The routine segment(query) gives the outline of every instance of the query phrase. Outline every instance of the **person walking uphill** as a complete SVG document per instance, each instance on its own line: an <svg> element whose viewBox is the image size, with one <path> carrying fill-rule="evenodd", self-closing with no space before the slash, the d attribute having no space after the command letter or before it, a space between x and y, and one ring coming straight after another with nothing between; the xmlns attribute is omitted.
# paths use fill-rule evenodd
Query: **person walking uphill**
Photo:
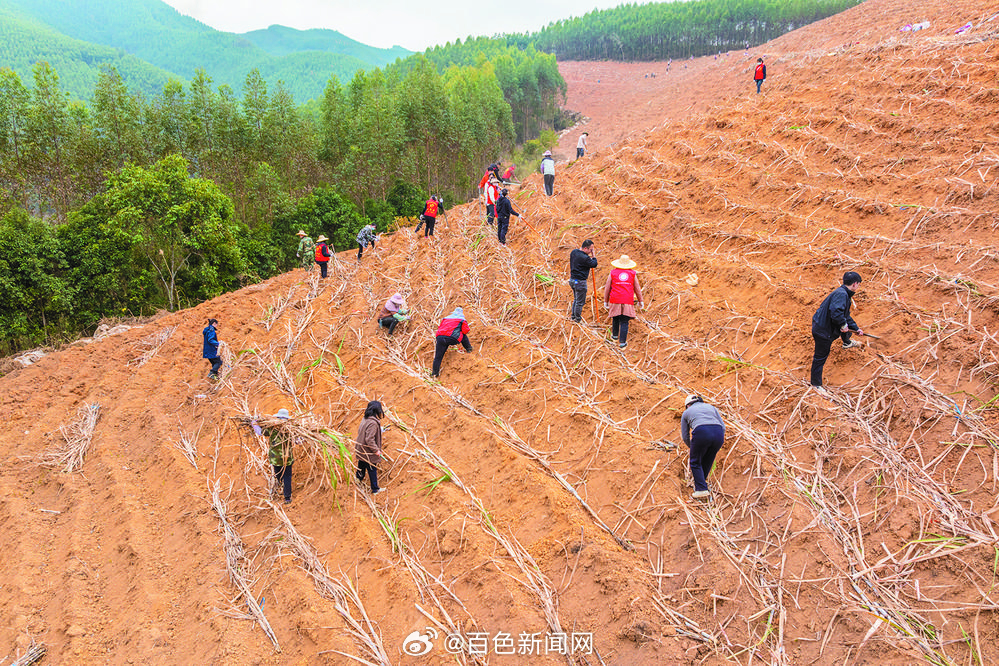
<svg viewBox="0 0 999 666"><path fill-rule="evenodd" d="M355 444L355 453L358 463L356 475L358 482L362 482L366 473L369 477L371 493L376 495L385 489L379 486L377 476L377 465L381 462L382 454L382 431L380 420L384 415L382 404L378 401L370 401L365 410L364 417L360 426Z"/></svg>
<svg viewBox="0 0 999 666"><path fill-rule="evenodd" d="M219 355L219 342L216 327L218 320L214 318L208 320L207 325L203 330L203 357L211 363L211 367L208 379L218 379L218 372L222 365L222 361Z"/></svg>
<svg viewBox="0 0 999 666"><path fill-rule="evenodd" d="M757 88L757 93L760 94L762 83L767 78L766 67L762 58L758 58L754 74L754 78Z"/></svg>
<svg viewBox="0 0 999 666"><path fill-rule="evenodd" d="M320 267L321 278L326 278L328 264L331 254L326 242L328 240L324 235L320 235L317 239L314 253L315 261Z"/></svg>
<svg viewBox="0 0 999 666"><path fill-rule="evenodd" d="M284 504L290 504L292 499L292 467L294 460L292 449L291 434L279 427L260 427L255 421L251 424L256 435L265 435L269 439L268 460L274 471L275 484L274 493L283 488ZM289 419L290 415L287 409L281 408L273 417L284 422Z"/></svg>
<svg viewBox="0 0 999 666"><path fill-rule="evenodd" d="M645 308L640 285L634 268L638 265L626 255L622 255L620 258L611 262L613 269L609 274L604 289L604 299L608 314L612 319L612 339L619 342L620 349L626 348L629 323L636 315L634 304L636 297L640 308Z"/></svg>
<svg viewBox="0 0 999 666"><path fill-rule="evenodd" d="M454 311L442 320L436 334L435 354L431 374L435 379L439 377L441 362L448 348L453 345L461 344L467 354L472 352L472 347L468 337L469 328L461 307L456 307Z"/></svg>
<svg viewBox="0 0 999 666"><path fill-rule="evenodd" d="M570 254L569 260L570 266L570 275L569 284L573 291L573 301L571 311L571 320L575 322L581 322L581 314L586 299L588 282L590 270L598 265L592 240L587 239L583 241L580 249L574 249Z"/></svg>
<svg viewBox="0 0 999 666"><path fill-rule="evenodd" d="M419 233L421 226L426 225L424 237L433 236L436 219L439 213L443 213L442 199L438 196L432 196L425 204L425 208L419 217L420 221L415 230L415 233Z"/></svg>
<svg viewBox="0 0 999 666"><path fill-rule="evenodd" d="M545 194L548 196L553 196L553 192L555 177L555 164L550 151L545 151L539 168L543 176Z"/></svg>
<svg viewBox="0 0 999 666"><path fill-rule="evenodd" d="M851 333L864 334L850 315L852 299L862 281L861 277L857 272L849 271L843 275L843 284L826 297L814 315L812 322L812 333L815 345L811 369L810 384L815 387L822 387L822 377L824 365L829 355L834 340L838 337L842 339L843 350L861 346L859 342L851 340Z"/></svg>
<svg viewBox="0 0 999 666"><path fill-rule="evenodd" d="M681 436L684 443L689 449L689 466L694 482L695 489L691 497L701 499L711 497L706 480L713 467L716 456L723 444L725 431L722 417L718 409L705 403L699 395L689 395L685 401L685 409L681 418Z"/></svg>
<svg viewBox="0 0 999 666"><path fill-rule="evenodd" d="M500 191L500 195L496 202L495 207L497 222L497 229L498 239L501 244L506 244L506 239L511 215L520 217L519 213L513 209L512 204L508 197L509 190L504 188Z"/></svg>
<svg viewBox="0 0 999 666"><path fill-rule="evenodd" d="M401 322L409 320L408 312L403 295L397 292L387 300L383 307L379 312L376 318L380 327L387 328L389 335L392 335L397 325Z"/></svg>
<svg viewBox="0 0 999 666"><path fill-rule="evenodd" d="M377 238L375 231L375 225L369 224L362 228L356 236L356 240L359 246L357 257L359 261L362 257L364 248L369 245L374 249Z"/></svg>
<svg viewBox="0 0 999 666"><path fill-rule="evenodd" d="M300 259L303 268L307 271L311 270L313 263L312 258L314 254L314 241L308 236L304 230L300 230L297 235L301 238L296 253L296 257Z"/></svg>

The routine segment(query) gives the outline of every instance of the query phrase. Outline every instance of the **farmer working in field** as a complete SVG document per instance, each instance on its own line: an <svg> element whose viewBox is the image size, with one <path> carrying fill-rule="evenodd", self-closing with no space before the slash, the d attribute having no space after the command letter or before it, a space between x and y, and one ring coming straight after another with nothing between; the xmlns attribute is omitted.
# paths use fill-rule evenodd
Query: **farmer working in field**
<svg viewBox="0 0 999 666"><path fill-rule="evenodd" d="M379 312L376 318L380 327L388 329L388 334L392 335L397 325L401 322L409 321L408 310L403 295L397 292L390 297Z"/></svg>
<svg viewBox="0 0 999 666"><path fill-rule="evenodd" d="M812 333L815 345L811 371L810 384L821 389L823 368L831 350L834 339L841 338L843 350L861 346L859 342L851 340L851 333L864 334L850 315L853 296L859 288L862 278L858 273L850 271L843 274L843 284L831 293L822 303L814 315L812 322Z"/></svg>
<svg viewBox="0 0 999 666"><path fill-rule="evenodd" d="M415 229L415 233L419 233L421 226L426 225L424 237L434 236L434 228L437 216L444 213L441 197L436 195L430 197L425 204L425 208L419 217L420 221Z"/></svg>
<svg viewBox="0 0 999 666"><path fill-rule="evenodd" d="M718 409L705 403L699 395L693 394L686 397L684 411L681 418L681 436L684 443L689 449L689 466L694 482L695 489L691 497L697 499L705 499L711 497L706 479L712 470L716 456L723 444L725 431L722 417Z"/></svg>
<svg viewBox="0 0 999 666"><path fill-rule="evenodd" d="M539 168L543 176L545 194L552 197L554 193L555 169L555 164L551 152L546 150L543 155Z"/></svg>
<svg viewBox="0 0 999 666"><path fill-rule="evenodd" d="M331 254L326 242L328 240L324 235L320 235L317 239L314 253L315 261L320 267L321 278L326 278L328 265Z"/></svg>
<svg viewBox="0 0 999 666"><path fill-rule="evenodd" d="M611 262L612 270L609 274L604 289L604 299L608 314L612 319L611 339L618 342L621 349L626 348L629 323L636 315L634 304L637 298L639 308L644 308L643 298L640 285L635 270L637 264L626 255Z"/></svg>
<svg viewBox="0 0 999 666"><path fill-rule="evenodd" d="M312 239L308 236L304 230L300 230L297 235L301 238L296 253L296 257L300 259L302 268L309 272L313 266L314 244Z"/></svg>
<svg viewBox="0 0 999 666"><path fill-rule="evenodd" d="M360 426L355 444L355 453L358 463L356 477L359 483L363 481L365 473L369 476L371 493L374 495L384 491L379 485L377 477L377 465L381 462L382 450L382 428L379 420L384 416L383 407L379 401L370 401L367 406Z"/></svg>
<svg viewBox="0 0 999 666"><path fill-rule="evenodd" d="M767 75L766 70L766 66L763 62L762 57L758 58L756 67L754 73L754 78L757 88L757 93L760 93L762 84Z"/></svg>
<svg viewBox="0 0 999 666"><path fill-rule="evenodd" d="M435 352L431 374L435 378L439 377L441 362L449 346L460 344L464 347L465 353L472 353L472 347L468 337L469 328L461 307L456 307L454 311L442 320L436 333Z"/></svg>
<svg viewBox="0 0 999 666"><path fill-rule="evenodd" d="M490 177L485 190L487 221L490 226L492 226L496 215L495 208L496 201L499 197L499 185L498 180L494 177Z"/></svg>
<svg viewBox="0 0 999 666"><path fill-rule="evenodd" d="M595 255L595 250L592 240L587 239L583 241L580 249L574 249L570 254L569 260L570 268L570 275L569 284L573 291L573 301L571 311L571 320L575 322L581 322L581 314L586 298L590 270L598 265Z"/></svg>
<svg viewBox="0 0 999 666"><path fill-rule="evenodd" d="M203 358L207 359L211 365L210 372L208 376L209 379L218 379L218 372L222 365L222 361L219 355L219 342L217 335L216 327L218 323L218 319L212 318L208 320L207 325L203 331Z"/></svg>
<svg viewBox="0 0 999 666"><path fill-rule="evenodd" d="M500 191L500 195L496 202L495 207L497 219L497 229L498 239L501 244L506 244L506 239L511 215L520 217L519 213L513 209L512 204L508 197L509 190L504 188Z"/></svg>
<svg viewBox="0 0 999 666"><path fill-rule="evenodd" d="M583 132L580 136L577 145L577 160L583 157L585 153L587 139L588 137L588 132Z"/></svg>
<svg viewBox="0 0 999 666"><path fill-rule="evenodd" d="M357 259L360 260L363 254L363 250L369 245L374 249L377 237L375 233L375 225L371 224L367 224L361 229L356 237L357 242L359 247L358 252Z"/></svg>
<svg viewBox="0 0 999 666"><path fill-rule="evenodd" d="M275 483L271 494L276 494L283 489L284 503L290 505L292 497L292 469L293 459L291 434L282 428L280 424L261 427L254 421L250 424L256 434L265 436L269 439L268 460L273 467ZM287 421L290 417L289 410L282 408L272 417L279 421Z"/></svg>

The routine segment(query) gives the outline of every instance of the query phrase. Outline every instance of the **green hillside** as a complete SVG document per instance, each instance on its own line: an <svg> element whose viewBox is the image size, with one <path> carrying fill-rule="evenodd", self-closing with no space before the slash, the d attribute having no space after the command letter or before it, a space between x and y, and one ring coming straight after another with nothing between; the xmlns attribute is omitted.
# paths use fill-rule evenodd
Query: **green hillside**
<svg viewBox="0 0 999 666"><path fill-rule="evenodd" d="M67 37L115 48L121 55L128 54L169 72L184 80L190 79L198 68L206 70L218 84L226 84L239 91L250 71L257 69L269 79L282 79L297 101L320 97L330 76L348 79L359 69L367 70L396 58L394 50L373 49L356 43L347 44L354 53L370 55L385 51L372 62L349 54L334 53L327 49L274 55L241 35L217 31L191 18L183 15L159 0L0 0L0 9L7 9L23 17L27 15ZM42 59L38 52L41 46L26 43L23 50L9 55L12 61L31 61ZM74 49L63 55L58 44L45 45L54 61L73 60ZM118 68L131 88L145 88L130 77L127 68ZM295 38L289 34L279 40L286 50L294 46ZM309 40L320 41L315 35Z"/></svg>
<svg viewBox="0 0 999 666"><path fill-rule="evenodd" d="M112 65L129 83L132 88L148 95L158 93L172 74L121 50L71 38L0 2L0 34L4 35L0 43L0 68L10 68L24 80L31 81L31 66L37 61L48 61L59 74L62 87L75 99L86 100L92 95L101 68Z"/></svg>
<svg viewBox="0 0 999 666"><path fill-rule="evenodd" d="M273 25L265 30L259 30L243 33L242 36L275 57L311 51L347 55L377 66L382 66L393 62L398 58L405 58L413 53L397 45L389 49L384 49L368 46L351 39L337 31L324 29L298 30L278 25Z"/></svg>

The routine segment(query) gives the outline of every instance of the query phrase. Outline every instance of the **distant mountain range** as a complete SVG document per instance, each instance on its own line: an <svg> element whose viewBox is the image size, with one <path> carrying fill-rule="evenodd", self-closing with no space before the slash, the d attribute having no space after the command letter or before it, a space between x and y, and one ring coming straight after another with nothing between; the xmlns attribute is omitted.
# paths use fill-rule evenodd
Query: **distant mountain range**
<svg viewBox="0 0 999 666"><path fill-rule="evenodd" d="M385 50L361 44L334 30L316 29L301 31L281 26L240 34L221 32L179 12L160 0L0 0L0 67L10 67L30 86L32 65L41 59L50 63L58 73L63 86L75 99L90 100L101 66L114 65L130 87L150 95L159 92L171 76L187 82L198 68L203 68L217 85L228 84L239 97L248 72L256 68L271 85L281 79L299 103L321 96L330 75L347 82L358 69L369 70L409 56L412 52L398 46Z"/></svg>

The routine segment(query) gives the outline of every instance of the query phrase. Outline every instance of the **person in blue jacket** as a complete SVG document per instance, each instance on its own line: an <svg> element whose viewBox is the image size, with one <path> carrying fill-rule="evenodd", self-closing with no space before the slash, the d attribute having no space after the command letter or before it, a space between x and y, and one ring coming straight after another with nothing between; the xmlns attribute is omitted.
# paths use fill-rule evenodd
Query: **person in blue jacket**
<svg viewBox="0 0 999 666"><path fill-rule="evenodd" d="M218 372L222 365L222 361L219 355L219 342L216 327L218 323L218 319L212 318L208 320L208 324L203 330L203 358L207 359L211 364L211 368L208 379L218 379Z"/></svg>

